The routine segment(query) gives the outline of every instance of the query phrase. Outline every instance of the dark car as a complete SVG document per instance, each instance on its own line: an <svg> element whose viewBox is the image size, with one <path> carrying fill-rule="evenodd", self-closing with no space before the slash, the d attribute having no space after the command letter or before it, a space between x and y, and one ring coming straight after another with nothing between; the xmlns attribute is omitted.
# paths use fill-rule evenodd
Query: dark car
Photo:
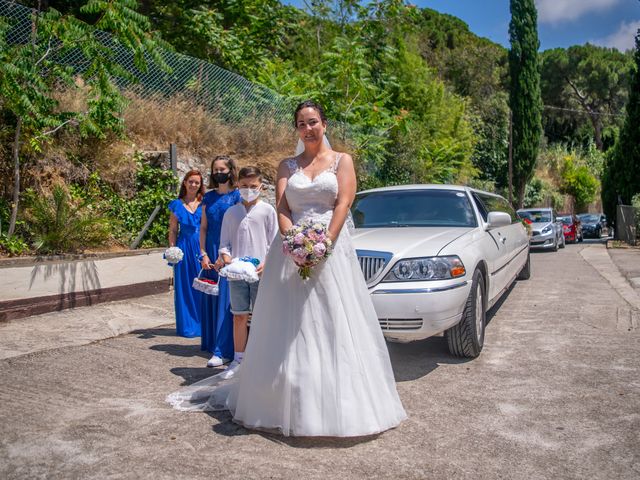
<svg viewBox="0 0 640 480"><path fill-rule="evenodd" d="M583 236L581 221L576 215L572 214L558 214L558 220L562 222L563 228L564 237L566 242L582 242L584 237Z"/></svg>
<svg viewBox="0 0 640 480"><path fill-rule="evenodd" d="M578 215L579 218L582 224L582 231L585 238L600 238L606 232L608 234L609 229L608 228L605 215L600 213L595 213L593 214L587 213Z"/></svg>

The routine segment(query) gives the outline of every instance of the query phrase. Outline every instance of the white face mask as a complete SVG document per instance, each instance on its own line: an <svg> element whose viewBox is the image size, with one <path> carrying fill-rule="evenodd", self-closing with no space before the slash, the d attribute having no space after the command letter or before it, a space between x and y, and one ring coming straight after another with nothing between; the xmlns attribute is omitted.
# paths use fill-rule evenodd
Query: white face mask
<svg viewBox="0 0 640 480"><path fill-rule="evenodd" d="M250 203L257 199L260 195L260 189L242 188L240 188L239 191L242 198L245 202Z"/></svg>

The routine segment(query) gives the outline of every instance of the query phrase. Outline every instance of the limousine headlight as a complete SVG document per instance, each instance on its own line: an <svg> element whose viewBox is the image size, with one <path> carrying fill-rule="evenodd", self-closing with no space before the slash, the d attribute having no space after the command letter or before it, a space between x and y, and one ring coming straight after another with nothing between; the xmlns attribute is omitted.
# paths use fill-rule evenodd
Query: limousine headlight
<svg viewBox="0 0 640 480"><path fill-rule="evenodd" d="M428 257L403 260L397 262L388 274L384 277L383 282L413 281L436 280L442 280L460 277L465 275L466 271L462 262L458 256L443 256L441 257Z"/></svg>

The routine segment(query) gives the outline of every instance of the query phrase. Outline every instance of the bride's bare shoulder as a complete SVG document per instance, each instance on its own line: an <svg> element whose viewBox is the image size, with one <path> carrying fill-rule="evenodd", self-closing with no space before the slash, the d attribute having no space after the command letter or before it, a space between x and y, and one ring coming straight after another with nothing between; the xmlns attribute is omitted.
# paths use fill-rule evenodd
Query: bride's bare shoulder
<svg viewBox="0 0 640 480"><path fill-rule="evenodd" d="M343 152L334 151L336 168L339 168L342 164L342 166L346 166L353 165L353 161L352 157L349 153Z"/></svg>
<svg viewBox="0 0 640 480"><path fill-rule="evenodd" d="M294 157L289 157L280 161L277 172L278 172L278 177L287 176L287 177L295 170L296 162Z"/></svg>

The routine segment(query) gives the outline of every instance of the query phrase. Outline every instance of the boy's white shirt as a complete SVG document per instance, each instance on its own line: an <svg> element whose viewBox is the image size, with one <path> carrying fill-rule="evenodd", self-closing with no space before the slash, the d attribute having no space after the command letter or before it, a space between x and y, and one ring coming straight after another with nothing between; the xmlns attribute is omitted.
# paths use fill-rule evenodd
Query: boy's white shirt
<svg viewBox="0 0 640 480"><path fill-rule="evenodd" d="M219 253L228 255L235 258L247 256L258 258L263 264L270 246L278 231L276 210L269 204L259 199L248 211L242 202L238 203L227 210L224 215L221 230Z"/></svg>

